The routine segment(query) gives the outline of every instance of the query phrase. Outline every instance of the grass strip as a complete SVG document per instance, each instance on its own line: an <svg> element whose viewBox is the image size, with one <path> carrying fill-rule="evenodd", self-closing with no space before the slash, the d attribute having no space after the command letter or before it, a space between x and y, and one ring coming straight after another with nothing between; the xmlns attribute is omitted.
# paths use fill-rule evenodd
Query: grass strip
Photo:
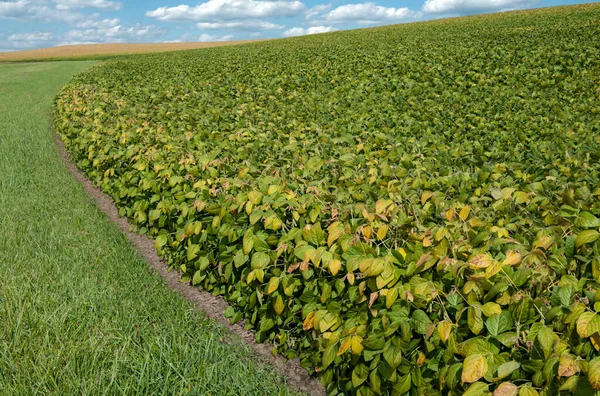
<svg viewBox="0 0 600 396"><path fill-rule="evenodd" d="M93 61L0 65L0 163L0 395L66 394L216 394L289 394L284 379L267 366L254 362L249 349L241 345L225 343L226 331L196 312L182 297L167 289L160 278L146 270L146 264L118 230L91 202L82 188L69 173L60 159L49 130L49 118L53 94L73 75L91 66Z"/></svg>

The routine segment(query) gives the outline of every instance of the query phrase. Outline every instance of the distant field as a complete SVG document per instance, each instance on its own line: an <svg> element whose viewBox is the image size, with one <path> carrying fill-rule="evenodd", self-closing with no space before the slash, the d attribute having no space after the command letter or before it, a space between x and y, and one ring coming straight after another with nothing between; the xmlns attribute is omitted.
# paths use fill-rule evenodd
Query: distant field
<svg viewBox="0 0 600 396"><path fill-rule="evenodd" d="M118 55L173 51L182 50L206 48L221 46L226 46L246 43L251 41L229 41L227 42L197 42L175 43L157 43L135 44L99 44L77 45L70 45L30 50L0 53L0 61L14 61L46 59L101 57L105 55Z"/></svg>

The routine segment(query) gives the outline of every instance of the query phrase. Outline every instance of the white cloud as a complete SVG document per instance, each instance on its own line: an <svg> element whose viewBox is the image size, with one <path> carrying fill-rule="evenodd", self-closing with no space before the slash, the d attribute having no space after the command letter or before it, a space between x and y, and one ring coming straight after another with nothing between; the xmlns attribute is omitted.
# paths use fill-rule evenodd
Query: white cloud
<svg viewBox="0 0 600 396"><path fill-rule="evenodd" d="M254 18L277 17L290 17L298 15L304 12L306 8L304 4L298 0L286 1L280 0L270 1L248 0L210 0L195 6L181 5L173 7L161 7L155 10L147 11L145 15L163 21L174 21L213 22Z"/></svg>
<svg viewBox="0 0 600 396"><path fill-rule="evenodd" d="M75 44L106 43L118 43L146 41L151 38L159 36L165 33L164 30L153 25L143 25L137 24L133 26L114 25L110 26L102 26L81 30L71 30L66 33L62 39L60 45ZM114 22L114 20L106 20L111 22L106 25L109 25Z"/></svg>
<svg viewBox="0 0 600 396"><path fill-rule="evenodd" d="M119 10L122 8L123 4L119 2L110 1L106 0L56 0L56 8L59 10L64 10L86 8L95 8L105 10Z"/></svg>
<svg viewBox="0 0 600 396"><path fill-rule="evenodd" d="M31 33L19 33L13 34L9 36L8 40L13 41L45 41L52 40L54 37L52 33L48 32L33 32Z"/></svg>
<svg viewBox="0 0 600 396"><path fill-rule="evenodd" d="M330 10L332 8L331 4L321 4L323 5L318 5L311 8L306 12L306 18L309 19L313 17L323 13Z"/></svg>
<svg viewBox="0 0 600 396"><path fill-rule="evenodd" d="M60 10L49 7L42 2L30 0L19 0L17 1L0 1L0 19L4 18L8 19L34 21L41 22L62 22L71 24L85 19L84 15L80 13L67 10Z"/></svg>
<svg viewBox="0 0 600 396"><path fill-rule="evenodd" d="M314 26L306 29L300 27L296 27L286 30L281 34L285 37L290 37L306 35L323 33L330 32L338 30L331 26Z"/></svg>
<svg viewBox="0 0 600 396"><path fill-rule="evenodd" d="M241 21L215 22L203 22L197 23L197 27L201 29L227 29L250 30L276 30L285 28L285 26L276 24L270 22L257 20L245 20Z"/></svg>
<svg viewBox="0 0 600 396"><path fill-rule="evenodd" d="M529 0L525 1L521 0L426 0L422 8L424 12L434 14L460 13L466 11L493 11L515 9L524 8L530 6L536 2L535 0Z"/></svg>
<svg viewBox="0 0 600 396"><path fill-rule="evenodd" d="M96 20L89 20L82 22L76 24L75 27L80 28L108 28L116 26L120 24L120 20L117 18L113 18L115 19L106 19L98 21Z"/></svg>
<svg viewBox="0 0 600 396"><path fill-rule="evenodd" d="M389 23L400 22L416 18L418 14L405 7L401 8L385 7L376 5L375 3L369 2L357 4L349 4L337 7L328 13L322 16L322 20L331 23L346 23L353 22L361 24L368 24ZM436 0L440 2L445 0Z"/></svg>
<svg viewBox="0 0 600 396"><path fill-rule="evenodd" d="M52 42L55 38L53 33L47 32L32 32L28 33L17 33L10 35L7 39L0 42L0 45L7 50L19 50L28 49L40 46Z"/></svg>
<svg viewBox="0 0 600 396"><path fill-rule="evenodd" d="M202 34L198 39L197 41L202 42L213 42L230 41L233 37L233 35L219 36L206 34Z"/></svg>

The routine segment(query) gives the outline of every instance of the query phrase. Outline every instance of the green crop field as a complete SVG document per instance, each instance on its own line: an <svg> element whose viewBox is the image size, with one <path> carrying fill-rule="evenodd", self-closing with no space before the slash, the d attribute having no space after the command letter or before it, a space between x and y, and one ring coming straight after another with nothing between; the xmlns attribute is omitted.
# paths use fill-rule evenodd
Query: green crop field
<svg viewBox="0 0 600 396"><path fill-rule="evenodd" d="M192 305L166 287L159 276L149 272L144 261L128 243L118 228L97 209L61 161L50 128L52 99L60 87L74 74L91 67L93 62L71 62L0 65L0 224L0 396L61 395L239 395L288 395L284 379L269 368L255 362L249 349L239 344L227 344L228 333L195 311Z"/></svg>
<svg viewBox="0 0 600 396"><path fill-rule="evenodd" d="M55 126L81 169L112 198L141 233L151 236L160 255L189 282L224 298L231 304L226 316L256 329L258 341L272 343L281 355L297 358L326 385L330 394L522 395L591 394L600 389L600 202L600 4L590 4L358 30L238 46L146 56L105 62L74 78L55 99Z"/></svg>

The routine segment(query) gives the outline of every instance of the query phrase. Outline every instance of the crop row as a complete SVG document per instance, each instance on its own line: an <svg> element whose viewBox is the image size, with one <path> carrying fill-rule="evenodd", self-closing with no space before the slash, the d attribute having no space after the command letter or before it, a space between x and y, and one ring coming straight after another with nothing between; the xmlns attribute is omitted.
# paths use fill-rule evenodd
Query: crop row
<svg viewBox="0 0 600 396"><path fill-rule="evenodd" d="M600 131L600 6L588 5L378 28L206 50L144 56L107 62L72 80L56 98L55 125L80 168L111 197L141 232L152 237L160 254L190 282L228 300L227 316L257 330L257 340L273 343L275 352L299 359L320 377L330 394L440 394L555 395L561 389L586 393L600 389L600 293L600 192L599 183Z"/></svg>

